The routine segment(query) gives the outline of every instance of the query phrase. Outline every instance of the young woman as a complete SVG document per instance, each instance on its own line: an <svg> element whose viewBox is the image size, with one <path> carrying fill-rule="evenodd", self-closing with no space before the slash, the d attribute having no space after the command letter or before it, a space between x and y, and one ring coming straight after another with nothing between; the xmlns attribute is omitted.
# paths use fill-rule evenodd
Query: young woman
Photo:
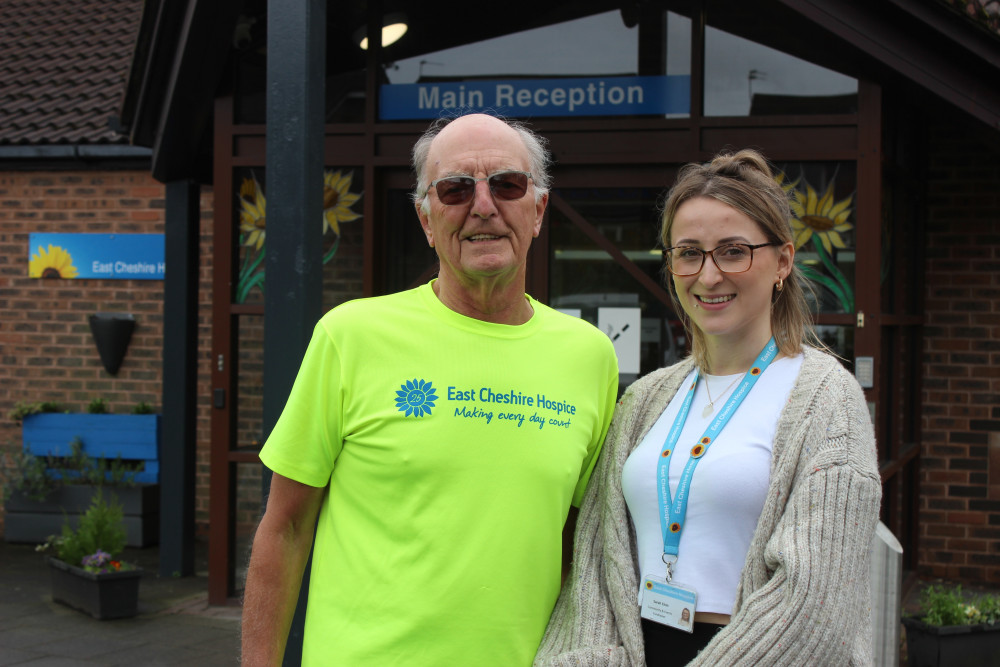
<svg viewBox="0 0 1000 667"><path fill-rule="evenodd" d="M882 496L873 431L863 393L855 380L815 337L794 255L788 200L761 154L747 149L683 168L665 203L661 232L671 292L693 344L690 358L634 382L620 401L578 519L573 563L536 658L536 665L863 665L872 663L868 556ZM683 618L683 608L694 606L694 627Z"/></svg>

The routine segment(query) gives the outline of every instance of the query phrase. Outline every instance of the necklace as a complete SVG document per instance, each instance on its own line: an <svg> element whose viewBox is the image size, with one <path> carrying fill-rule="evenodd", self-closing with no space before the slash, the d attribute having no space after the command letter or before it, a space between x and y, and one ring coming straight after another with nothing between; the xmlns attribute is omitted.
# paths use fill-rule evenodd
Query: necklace
<svg viewBox="0 0 1000 667"><path fill-rule="evenodd" d="M708 403L704 408L702 412L702 417L705 418L709 417L714 411L714 401L709 390L710 384L706 374L705 379L706 392L710 401ZM720 398L726 394L744 375L737 375L737 376L718 397Z"/></svg>

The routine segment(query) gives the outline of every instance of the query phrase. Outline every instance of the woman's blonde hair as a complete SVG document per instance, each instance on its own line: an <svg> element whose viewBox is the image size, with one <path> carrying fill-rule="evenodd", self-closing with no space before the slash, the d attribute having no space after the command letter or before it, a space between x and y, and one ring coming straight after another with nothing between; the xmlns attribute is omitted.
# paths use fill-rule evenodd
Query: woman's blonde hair
<svg viewBox="0 0 1000 667"><path fill-rule="evenodd" d="M671 232L676 212L684 202L697 197L708 197L730 206L756 222L770 243L793 243L788 196L776 180L765 157L756 150L745 149L734 153L724 151L705 164L691 163L681 168L676 182L669 192L663 207L660 241L665 249L671 246ZM818 338L813 327L805 291L812 288L794 263L789 274L784 280L782 290L773 289L770 325L780 352L789 356L798 354L804 342L822 349L827 348ZM710 368L704 335L691 321L681 306L669 272L664 268L665 278L676 312L682 321L692 346L692 356L701 368Z"/></svg>

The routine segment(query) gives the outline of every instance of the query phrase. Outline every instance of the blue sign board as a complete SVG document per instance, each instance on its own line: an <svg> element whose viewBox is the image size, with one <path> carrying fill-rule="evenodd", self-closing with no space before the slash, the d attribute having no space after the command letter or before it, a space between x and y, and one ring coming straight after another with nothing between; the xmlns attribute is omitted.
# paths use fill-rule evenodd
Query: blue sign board
<svg viewBox="0 0 1000 667"><path fill-rule="evenodd" d="M33 278L85 278L162 280L165 274L164 239L162 234L33 233L29 235L29 276Z"/></svg>
<svg viewBox="0 0 1000 667"><path fill-rule="evenodd" d="M668 76L650 76L485 80L382 85L380 89L379 115L381 120L430 119L458 112L486 112L511 117L561 116L565 117L686 114L690 113L690 75L672 75Z"/></svg>

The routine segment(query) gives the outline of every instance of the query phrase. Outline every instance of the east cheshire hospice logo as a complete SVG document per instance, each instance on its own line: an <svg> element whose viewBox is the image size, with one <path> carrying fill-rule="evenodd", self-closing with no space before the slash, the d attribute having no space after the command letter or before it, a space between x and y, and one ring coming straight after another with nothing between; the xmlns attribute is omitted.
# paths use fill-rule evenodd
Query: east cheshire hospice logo
<svg viewBox="0 0 1000 667"><path fill-rule="evenodd" d="M431 409L435 406L435 402L438 398L436 392L431 383L416 378L401 385L401 389L396 392L396 406L399 411L404 412L406 416L412 415L418 417L431 414Z"/></svg>

